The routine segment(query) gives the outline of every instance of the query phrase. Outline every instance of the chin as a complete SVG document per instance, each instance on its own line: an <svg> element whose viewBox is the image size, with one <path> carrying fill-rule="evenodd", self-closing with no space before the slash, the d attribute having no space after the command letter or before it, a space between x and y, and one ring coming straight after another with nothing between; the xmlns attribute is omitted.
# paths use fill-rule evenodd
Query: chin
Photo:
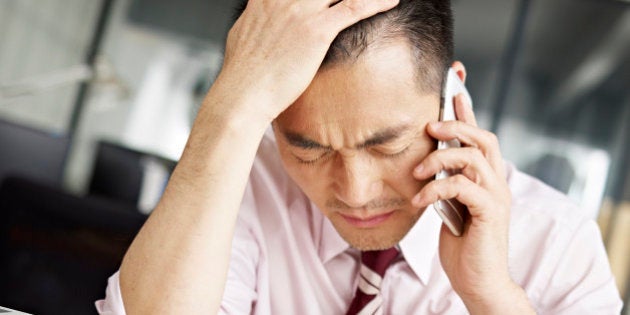
<svg viewBox="0 0 630 315"><path fill-rule="evenodd" d="M352 247L357 249L361 251L370 251L385 250L393 247L397 245L400 240L387 242L363 242L359 241L354 243L349 241L350 240L346 240L350 245Z"/></svg>
<svg viewBox="0 0 630 315"><path fill-rule="evenodd" d="M344 222L338 222L332 221L333 225L342 238L353 247L359 250L364 251L382 250L391 248L399 243L413 226L417 220L406 220L402 222L393 222L394 224L385 224L381 227L368 229L361 229L350 226Z"/></svg>

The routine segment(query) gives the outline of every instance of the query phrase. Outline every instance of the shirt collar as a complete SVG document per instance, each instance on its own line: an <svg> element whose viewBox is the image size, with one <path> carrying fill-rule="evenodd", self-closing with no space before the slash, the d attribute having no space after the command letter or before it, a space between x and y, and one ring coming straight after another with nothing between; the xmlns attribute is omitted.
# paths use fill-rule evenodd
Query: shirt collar
<svg viewBox="0 0 630 315"><path fill-rule="evenodd" d="M433 261L438 249L439 241L439 235L442 222L431 204L425 210L417 222L407 234L399 243L399 247L405 260L425 286L428 282L432 271Z"/></svg>

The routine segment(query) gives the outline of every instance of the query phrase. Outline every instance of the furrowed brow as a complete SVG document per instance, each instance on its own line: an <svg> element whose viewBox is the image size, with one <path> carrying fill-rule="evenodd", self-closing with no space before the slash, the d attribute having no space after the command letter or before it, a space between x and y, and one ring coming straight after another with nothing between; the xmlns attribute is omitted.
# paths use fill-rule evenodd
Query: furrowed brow
<svg viewBox="0 0 630 315"><path fill-rule="evenodd" d="M355 146L358 149L363 149L369 147L388 143L399 138L401 136L406 133L411 129L411 125L402 125L400 126L392 127L377 131L369 138L359 145ZM290 145L305 149L320 149L331 150L333 147L323 145L307 137L297 133L288 131L282 131L283 135Z"/></svg>
<svg viewBox="0 0 630 315"><path fill-rule="evenodd" d="M325 146L321 144L302 135L295 133L287 131L282 131L282 133L287 141L288 141L290 145L301 148L306 149L331 149L331 146Z"/></svg>
<svg viewBox="0 0 630 315"><path fill-rule="evenodd" d="M361 149L368 147L373 146L384 144L392 141L399 138L402 135L409 131L411 127L410 125L402 125L400 126L392 127L377 131L368 139L362 143L356 146L356 148Z"/></svg>

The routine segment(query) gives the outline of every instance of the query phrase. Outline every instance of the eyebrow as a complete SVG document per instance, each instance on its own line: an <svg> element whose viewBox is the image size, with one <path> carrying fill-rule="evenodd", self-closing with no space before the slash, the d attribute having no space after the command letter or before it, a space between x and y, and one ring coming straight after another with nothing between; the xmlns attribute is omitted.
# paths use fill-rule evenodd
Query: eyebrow
<svg viewBox="0 0 630 315"><path fill-rule="evenodd" d="M411 129L410 125L405 124L399 126L386 128L375 132L366 140L354 147L357 149L362 149L368 147L384 144L392 141L400 137ZM306 149L321 149L332 150L332 147L323 145L299 133L283 130L281 132L290 145Z"/></svg>

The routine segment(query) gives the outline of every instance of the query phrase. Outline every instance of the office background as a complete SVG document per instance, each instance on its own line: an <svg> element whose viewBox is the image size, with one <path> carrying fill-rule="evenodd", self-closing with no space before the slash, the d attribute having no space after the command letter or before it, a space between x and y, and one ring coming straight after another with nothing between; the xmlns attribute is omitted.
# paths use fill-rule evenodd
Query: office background
<svg viewBox="0 0 630 315"><path fill-rule="evenodd" d="M0 8L0 206L4 220L0 225L0 305L40 314L71 313L93 313L92 301L104 294L105 278L116 269L122 254L157 200L184 146L198 104L220 68L223 41L236 0L2 0ZM467 65L469 87L480 124L498 134L504 155L522 169L566 193L599 223L619 289L626 303L624 314L630 314L630 163L630 2L622 0L452 0L455 15L456 57Z"/></svg>

